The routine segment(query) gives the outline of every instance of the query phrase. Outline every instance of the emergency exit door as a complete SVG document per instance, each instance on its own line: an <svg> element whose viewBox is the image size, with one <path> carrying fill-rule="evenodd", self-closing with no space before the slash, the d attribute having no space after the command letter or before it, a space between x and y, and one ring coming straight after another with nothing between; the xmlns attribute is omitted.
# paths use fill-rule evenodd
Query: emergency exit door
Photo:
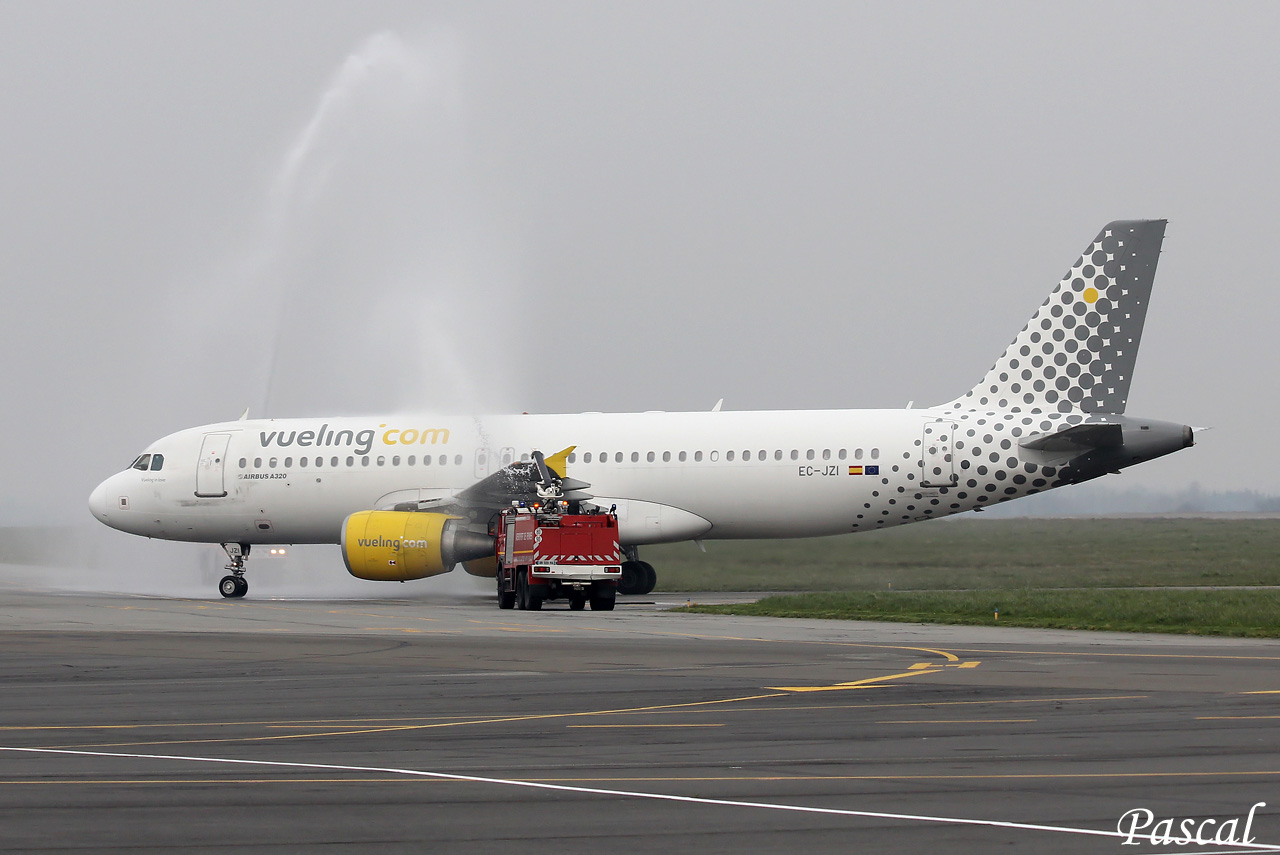
<svg viewBox="0 0 1280 855"><path fill-rule="evenodd" d="M948 487L957 484L957 477L954 470L954 437L956 422L934 422L924 425L922 444L922 487Z"/></svg>
<svg viewBox="0 0 1280 855"><path fill-rule="evenodd" d="M195 496L200 497L225 497L227 493L224 480L225 458L231 436L227 434L209 434L204 437L197 467Z"/></svg>

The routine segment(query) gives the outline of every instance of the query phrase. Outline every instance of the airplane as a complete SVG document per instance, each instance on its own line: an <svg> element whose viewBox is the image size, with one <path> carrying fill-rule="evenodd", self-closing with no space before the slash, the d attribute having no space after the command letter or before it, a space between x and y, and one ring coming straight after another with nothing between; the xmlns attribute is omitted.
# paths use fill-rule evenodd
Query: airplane
<svg viewBox="0 0 1280 855"><path fill-rule="evenodd" d="M218 589L225 598L246 595L245 562L255 544L338 544L349 572L357 577L402 582L463 568L476 576L494 576L493 523L502 508L536 499L549 471L567 502L615 511L624 561L619 593L649 593L657 571L638 556L642 545L694 540L806 537L865 532L972 511L1111 473L1195 445L1191 426L1126 415L1128 394L1166 225L1165 219L1109 222L1095 237L989 371L971 390L930 408L760 411L651 412L472 416L426 413L362 417L236 420L179 430L154 442L125 469L101 482L88 499L92 516L112 528L150 538L221 544L231 561Z"/></svg>

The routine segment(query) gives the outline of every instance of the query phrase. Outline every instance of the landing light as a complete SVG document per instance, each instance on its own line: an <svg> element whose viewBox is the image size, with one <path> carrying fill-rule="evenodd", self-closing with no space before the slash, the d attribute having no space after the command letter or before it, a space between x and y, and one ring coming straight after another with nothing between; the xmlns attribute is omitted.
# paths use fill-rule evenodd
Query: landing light
<svg viewBox="0 0 1280 855"><path fill-rule="evenodd" d="M287 554L286 548L273 548L269 551L271 555L283 555Z"/></svg>

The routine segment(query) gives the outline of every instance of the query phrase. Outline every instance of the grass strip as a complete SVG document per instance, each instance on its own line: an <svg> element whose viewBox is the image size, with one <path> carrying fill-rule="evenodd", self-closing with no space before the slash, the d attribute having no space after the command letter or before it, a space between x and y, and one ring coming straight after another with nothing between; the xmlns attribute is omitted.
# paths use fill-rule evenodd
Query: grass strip
<svg viewBox="0 0 1280 855"><path fill-rule="evenodd" d="M862 534L804 540L710 541L705 554L689 543L642 547L641 555L658 569L659 591L836 591L963 590L1009 588L1135 587L1280 585L1280 519L992 519L970 515Z"/></svg>
<svg viewBox="0 0 1280 855"><path fill-rule="evenodd" d="M684 610L705 613L761 616L1099 630L1249 637L1280 637L1280 591L1213 589L1169 590L1080 590L1006 589L967 591L854 592L811 593L768 597L752 603L729 605L693 605Z"/></svg>

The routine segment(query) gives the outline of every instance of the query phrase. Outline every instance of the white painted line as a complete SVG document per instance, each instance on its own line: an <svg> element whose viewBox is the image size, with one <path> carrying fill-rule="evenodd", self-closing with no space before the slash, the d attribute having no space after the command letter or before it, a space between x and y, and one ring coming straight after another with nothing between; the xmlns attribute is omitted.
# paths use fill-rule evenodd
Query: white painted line
<svg viewBox="0 0 1280 855"><path fill-rule="evenodd" d="M398 768L172 755L103 752L67 749L29 748L0 746L0 751L43 754L192 762L232 765L245 765L318 770L394 774L417 777L586 794L719 806L742 807L802 813L888 819L930 823L976 826L1127 839L1130 834L1114 831L1016 822L805 806L641 792L455 774ZM1234 848L1208 850L1206 855L1229 855L1233 853L1280 852L1280 846L1258 843L1242 844L1234 842L1220 845ZM1151 835L1135 834L1134 839L1149 840ZM1206 840L1199 845L1219 845Z"/></svg>

